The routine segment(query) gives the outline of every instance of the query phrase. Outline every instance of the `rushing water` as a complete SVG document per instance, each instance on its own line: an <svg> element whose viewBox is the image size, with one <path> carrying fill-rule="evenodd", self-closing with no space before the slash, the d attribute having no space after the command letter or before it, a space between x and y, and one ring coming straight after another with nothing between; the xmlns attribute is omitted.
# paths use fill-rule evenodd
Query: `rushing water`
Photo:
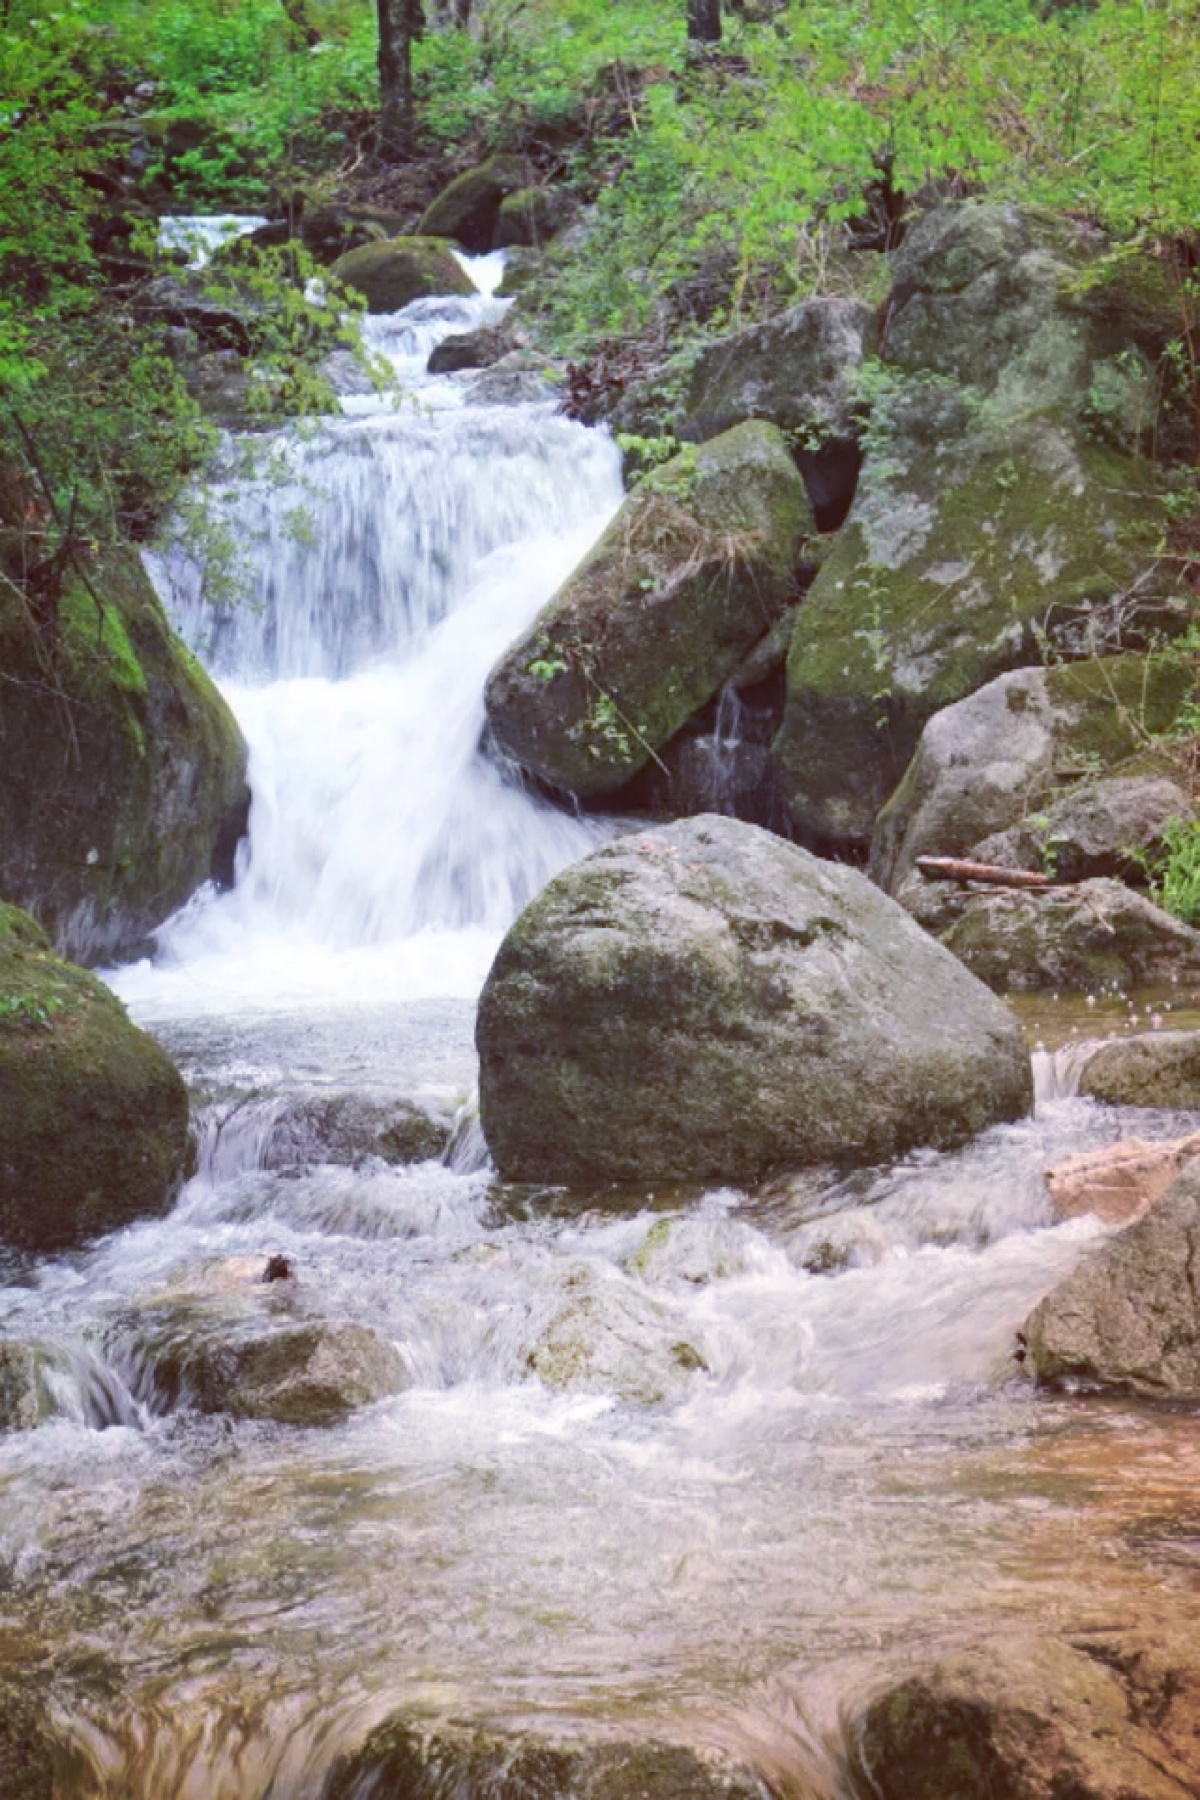
<svg viewBox="0 0 1200 1800"><path fill-rule="evenodd" d="M56 1417L0 1444L0 1668L43 1668L75 1757L66 1791L116 1800L312 1800L334 1755L390 1710L529 1726L672 1734L748 1757L791 1796L839 1793L840 1713L891 1658L1030 1619L1053 1628L1186 1604L1198 1452L1187 1422L1153 1410L1036 1399L1012 1358L1015 1328L1102 1233L1093 1220L1053 1223L1042 1178L1048 1162L1082 1147L1197 1128L1197 1119L1113 1112L1070 1097L1070 1054L1041 1053L1038 1116L957 1152L839 1178L817 1172L756 1191L643 1190L568 1197L497 1185L473 1123L472 1000L502 929L555 868L587 850L597 828L557 812L480 753L486 669L599 530L620 496L613 445L539 408L474 406L468 377L426 381L423 361L439 336L497 316L499 303L478 298L423 304L372 327L405 385L402 403L363 401L315 435L283 438L284 480L243 489L232 503L257 576L254 603L227 617L206 612L181 569L162 572L247 731L254 793L251 835L234 893L200 898L164 932L157 961L121 973L121 991L173 1048L197 1095L202 1167L169 1219L145 1222L74 1256L20 1270L0 1293L0 1329L47 1345ZM401 1348L409 1387L334 1427L294 1429L173 1410L126 1349L144 1309L205 1293L270 1255L287 1256L304 1315L373 1324ZM272 1119L289 1095L414 1095L457 1117L447 1156L414 1167L263 1167ZM1055 1009L1043 1008L1030 1033L1056 1043Z"/></svg>

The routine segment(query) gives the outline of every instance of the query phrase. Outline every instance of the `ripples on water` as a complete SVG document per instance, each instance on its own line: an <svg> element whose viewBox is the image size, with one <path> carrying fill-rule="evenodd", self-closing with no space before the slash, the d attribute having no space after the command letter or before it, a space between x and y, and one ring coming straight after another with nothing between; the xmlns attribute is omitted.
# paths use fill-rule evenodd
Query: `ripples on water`
<svg viewBox="0 0 1200 1800"><path fill-rule="evenodd" d="M291 492L254 492L231 501L259 559L259 606L232 619L190 616L248 731L256 796L250 847L234 894L202 897L166 930L158 962L122 972L121 990L175 1051L197 1094L204 1163L175 1210L61 1261L22 1268L0 1294L0 1328L45 1344L55 1419L0 1444L0 1673L43 1656L78 1758L67 1789L122 1799L315 1796L331 1758L392 1708L523 1725L672 1733L746 1756L797 1794L835 1793L840 1709L884 1659L1005 1619L1063 1623L1154 1589L1160 1607L1191 1580L1186 1552L1160 1528L1192 1505L1197 1455L1185 1422L1146 1409L1034 1399L1012 1356L1014 1332L1032 1306L1103 1233L1093 1221L1052 1222L1041 1175L1050 1160L1130 1134L1169 1136L1197 1120L1118 1113L1069 1097L1068 1060L1045 1053L1038 1116L958 1151L840 1177L818 1171L749 1193L662 1188L572 1196L497 1185L471 1123L473 995L498 936L528 894L593 840L589 827L531 797L478 753L485 671L598 530L619 496L613 446L538 409L470 409L463 382L424 384L419 369L435 336L496 315L484 294L375 327L422 405L337 423L286 452L319 499L315 553L281 531ZM204 1282L224 1258L287 1256L308 1312L375 1325L401 1348L411 1386L337 1427L308 1431L166 1410L112 1349L131 1310ZM461 1107L450 1159L411 1167L262 1169L262 1144L280 1092L415 1090L426 1085Z"/></svg>

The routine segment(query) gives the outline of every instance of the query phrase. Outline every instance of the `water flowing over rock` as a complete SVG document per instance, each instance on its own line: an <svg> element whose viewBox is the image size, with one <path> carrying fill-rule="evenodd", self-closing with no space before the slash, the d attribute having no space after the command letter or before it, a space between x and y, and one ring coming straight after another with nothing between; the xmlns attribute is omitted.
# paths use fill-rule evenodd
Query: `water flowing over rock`
<svg viewBox="0 0 1200 1800"><path fill-rule="evenodd" d="M889 366L874 400L864 463L853 509L799 616L790 654L788 710L775 748L795 825L838 848L866 848L878 813L899 779L928 718L1010 669L1040 662L1045 643L1071 657L1144 644L1153 630L1182 630L1189 608L1175 569L1158 558L1166 516L1129 444L1093 430L1088 409L1096 371L1112 357L1117 295L1109 308L1075 298L1100 249L1090 234L1008 207L973 202L929 214L913 227L899 256L885 352Z"/></svg>
<svg viewBox="0 0 1200 1800"><path fill-rule="evenodd" d="M33 1346L11 1339L0 1339L0 1432L29 1430L38 1424L44 1410L41 1391L39 1354Z"/></svg>
<svg viewBox="0 0 1200 1800"><path fill-rule="evenodd" d="M131 1024L121 1003L96 977L57 958L33 919L0 905L0 1244L45 1253L65 1249L135 1219L167 1211L189 1164L188 1103L182 1079L168 1056L149 1036Z"/></svg>
<svg viewBox="0 0 1200 1800"><path fill-rule="evenodd" d="M1127 656L1009 672L929 719L903 780L879 816L871 845L871 878L895 894L922 855L951 856L1038 869L1050 864L1059 878L1069 881L1114 874L1122 852L1152 845L1168 817L1188 815L1192 802L1171 762L1147 752L1148 741L1170 729L1191 691L1192 675L1181 658Z"/></svg>
<svg viewBox="0 0 1200 1800"><path fill-rule="evenodd" d="M803 542L816 527L781 432L768 424L748 423L665 465L628 499L607 532L494 670L487 688L488 719L499 749L547 782L579 795L598 796L621 788L720 686L791 599L794 568Z"/></svg>
<svg viewBox="0 0 1200 1800"><path fill-rule="evenodd" d="M15 587L0 582L0 736L4 744L4 778L0 785L0 894L36 915L64 955L92 963L135 952L164 920L208 879L230 880L247 813L246 748L230 710L204 671L176 638L136 556L127 553L92 571L93 594L71 575L59 603L56 633L49 644L38 636Z"/></svg>
<svg viewBox="0 0 1200 1800"><path fill-rule="evenodd" d="M670 1176L751 1180L776 1167L879 1161L921 1144L946 1146L1028 1110L1033 1095L1028 1061L1013 1017L859 874L818 860L750 825L707 817L619 840L557 877L520 918L502 945L480 1002L481 1113L487 1145L509 1179L574 1183Z"/></svg>
<svg viewBox="0 0 1200 1800"><path fill-rule="evenodd" d="M1115 880L1092 880L1039 892L956 887L911 876L897 896L900 904L981 980L998 993L1047 991L1097 993L1200 982L1200 932Z"/></svg>
<svg viewBox="0 0 1200 1800"><path fill-rule="evenodd" d="M13 1680L0 1676L0 1792L9 1800L54 1800L59 1790L56 1772L58 1759L45 1693L32 1693L29 1679Z"/></svg>
<svg viewBox="0 0 1200 1800"><path fill-rule="evenodd" d="M883 1800L1092 1800L1184 1800L1195 1793L1200 1770L1197 1731L1200 1697L1192 1647L1185 1637L1158 1630L1141 1634L1082 1632L1069 1643L1053 1638L1019 1638L958 1652L898 1682L865 1706L850 1726L853 1764L866 1792Z"/></svg>
<svg viewBox="0 0 1200 1800"><path fill-rule="evenodd" d="M1111 1105L1200 1110L1200 1031L1168 1031L1130 1037L1103 1045L1086 1061L1079 1077L1079 1092Z"/></svg>
<svg viewBox="0 0 1200 1800"><path fill-rule="evenodd" d="M1157 1398L1200 1399L1200 1297L1193 1278L1200 1246L1200 1161L1189 1164L1146 1215L1090 1257L1043 1301L1024 1324L1029 1366L1042 1385L1072 1384Z"/></svg>
<svg viewBox="0 0 1200 1800"><path fill-rule="evenodd" d="M368 244L341 256L333 266L333 275L364 297L370 314L390 314L421 298L471 294L473 284L451 254L451 245L443 237L402 237Z"/></svg>

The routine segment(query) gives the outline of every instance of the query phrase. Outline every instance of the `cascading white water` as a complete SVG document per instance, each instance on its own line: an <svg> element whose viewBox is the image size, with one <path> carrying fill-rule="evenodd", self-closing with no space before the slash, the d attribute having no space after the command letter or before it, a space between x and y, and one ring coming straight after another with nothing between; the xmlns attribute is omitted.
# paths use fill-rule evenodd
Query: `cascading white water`
<svg viewBox="0 0 1200 1800"><path fill-rule="evenodd" d="M253 1004L474 994L504 929L552 873L590 848L598 829L549 806L480 752L487 670L584 553L621 499L619 455L608 436L573 425L545 405L472 405L469 378L426 376L429 350L445 336L498 321L507 306L491 296L501 265L492 257L473 265L482 289L475 298L419 301L398 315L367 321L370 346L396 370L396 391L346 402L350 416L273 441L270 476L230 485L223 507L248 563L252 594L226 611L208 604L198 569L178 559L155 570L183 630L222 682L250 744L251 824L234 893L202 896L162 933L158 960L121 973L117 984L143 1015Z"/></svg>

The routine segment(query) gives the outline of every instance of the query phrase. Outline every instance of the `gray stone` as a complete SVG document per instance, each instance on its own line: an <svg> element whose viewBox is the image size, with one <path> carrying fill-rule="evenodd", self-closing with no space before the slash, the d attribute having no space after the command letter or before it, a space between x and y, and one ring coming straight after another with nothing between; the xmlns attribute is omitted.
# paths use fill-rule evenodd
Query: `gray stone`
<svg viewBox="0 0 1200 1800"><path fill-rule="evenodd" d="M895 893L911 873L918 856L937 855L1001 861L1006 854L1024 858L1016 866L1043 867L1042 847L1056 829L1046 822L1060 818L1062 833L1076 832L1076 848L1061 866L1065 879L1114 871L1087 866L1088 859L1112 862L1119 847L1148 840L1129 808L1147 784L1152 784L1150 837L1161 828L1161 807L1175 803L1167 762L1144 758L1145 743L1170 727L1191 690L1191 675L1182 659L1128 656L1008 672L929 720L901 784L878 816L871 848L870 873L885 890ZM1107 773L1131 787L1100 785ZM1122 775L1123 765L1137 768L1136 774ZM1034 860L1024 853L1027 835Z"/></svg>
<svg viewBox="0 0 1200 1800"><path fill-rule="evenodd" d="M561 366L532 352L517 350L511 351L476 377L468 386L467 397L470 402L481 405L520 405L556 403L559 398L558 382L561 375Z"/></svg>
<svg viewBox="0 0 1200 1800"><path fill-rule="evenodd" d="M271 1169L297 1168L319 1163L357 1166L372 1158L399 1166L441 1158L452 1137L456 1109L448 1103L439 1107L431 1100L423 1104L407 1095L385 1096L351 1092L294 1095L279 1103L263 1148L260 1166Z"/></svg>
<svg viewBox="0 0 1200 1800"><path fill-rule="evenodd" d="M1057 880L1070 883L1102 876L1144 876L1145 867L1164 849L1163 831L1170 822L1193 816L1191 797L1177 782L1164 775L1119 776L1083 783L1020 824L976 844L971 854L980 861L1018 869L1044 870Z"/></svg>
<svg viewBox="0 0 1200 1800"><path fill-rule="evenodd" d="M961 888L910 876L896 898L939 942L961 959L975 975L998 993L1045 991L1099 993L1200 981L1200 933L1115 880L1098 879L1035 893L993 889Z"/></svg>
<svg viewBox="0 0 1200 1800"><path fill-rule="evenodd" d="M1200 1031L1164 1031L1120 1039L1104 1044L1089 1057L1079 1076L1079 1093L1111 1105L1200 1111Z"/></svg>
<svg viewBox="0 0 1200 1800"><path fill-rule="evenodd" d="M599 542L491 673L486 697L489 724L500 749L535 775L580 796L610 793L622 787L712 697L791 599L794 567L802 544L815 528L804 490L778 429L751 422L671 461L632 494Z"/></svg>
<svg viewBox="0 0 1200 1800"><path fill-rule="evenodd" d="M498 327L483 327L470 332L453 334L435 347L428 360L427 370L430 375L446 374L459 371L489 368L515 349L511 333L502 325Z"/></svg>
<svg viewBox="0 0 1200 1800"><path fill-rule="evenodd" d="M556 877L519 919L501 947L480 1001L481 1117L489 1149L506 1179L574 1184L664 1178L753 1180L776 1168L886 1160L919 1145L956 1145L995 1121L1020 1117L1031 1105L1030 1065L1014 1018L858 872L819 860L749 824L706 817L622 838Z"/></svg>
<svg viewBox="0 0 1200 1800"><path fill-rule="evenodd" d="M0 1433L32 1429L40 1422L44 1411L40 1379L40 1355L34 1347L15 1340L0 1340Z"/></svg>
<svg viewBox="0 0 1200 1800"><path fill-rule="evenodd" d="M1036 1308L1024 1325L1029 1367L1041 1385L1073 1384L1158 1398L1200 1400L1200 1298L1194 1277L1200 1250L1200 1158L1186 1167L1147 1214L1090 1256Z"/></svg>

